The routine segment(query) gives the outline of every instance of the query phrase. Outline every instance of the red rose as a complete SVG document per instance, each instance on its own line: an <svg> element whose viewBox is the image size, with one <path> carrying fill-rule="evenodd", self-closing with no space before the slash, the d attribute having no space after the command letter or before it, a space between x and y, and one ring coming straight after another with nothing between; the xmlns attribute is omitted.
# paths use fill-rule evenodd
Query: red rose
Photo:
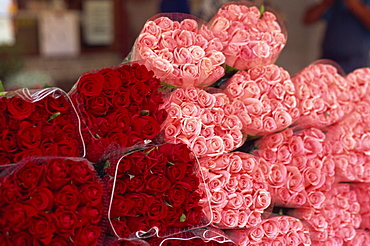
<svg viewBox="0 0 370 246"><path fill-rule="evenodd" d="M62 129L63 134L60 134L61 139L59 140L70 140L75 139L80 141L81 138L79 134L78 136L78 128L75 124L69 123L65 125L64 125ZM56 138L55 138L53 139L58 139Z"/></svg>
<svg viewBox="0 0 370 246"><path fill-rule="evenodd" d="M99 226L95 226L91 225L89 226L81 227L78 229L77 230L76 236L74 240L75 245L78 246L90 246L97 245L98 241L102 231L102 228Z"/></svg>
<svg viewBox="0 0 370 246"><path fill-rule="evenodd" d="M21 231L17 233L16 233L11 236L11 244L7 244L10 246L10 245L17 246L31 245L34 239L34 236L29 233L25 231ZM1 243L0 241L0 245L3 245Z"/></svg>
<svg viewBox="0 0 370 246"><path fill-rule="evenodd" d="M104 210L104 208L102 204L97 205L99 206L93 206L87 205L89 206L83 206L79 208L78 212L83 216L82 223L85 224L96 224L100 222L102 218Z"/></svg>
<svg viewBox="0 0 370 246"><path fill-rule="evenodd" d="M159 124L160 125L165 121L168 115L167 111L165 109L161 109L157 111L153 116L157 121Z"/></svg>
<svg viewBox="0 0 370 246"><path fill-rule="evenodd" d="M51 217L50 214L44 213L45 212L41 212L37 215L32 217L30 221L30 225L29 230L30 233L35 236L36 239L41 242L45 245L49 244L52 238L55 231L55 227Z"/></svg>
<svg viewBox="0 0 370 246"><path fill-rule="evenodd" d="M122 129L122 131L128 131L130 128L132 118L132 114L125 108L119 108L114 116L114 119L111 120L113 120L117 123L116 124L117 127Z"/></svg>
<svg viewBox="0 0 370 246"><path fill-rule="evenodd" d="M158 221L161 220L165 219L167 215L168 206L162 202L158 201L159 200L154 200L149 206L148 208L147 215L150 220Z"/></svg>
<svg viewBox="0 0 370 246"><path fill-rule="evenodd" d="M171 205L174 207L181 207L189 193L185 188L185 187L179 184L173 184L171 188L167 190L166 195L166 201Z"/></svg>
<svg viewBox="0 0 370 246"><path fill-rule="evenodd" d="M2 183L0 187L1 200L0 205L3 201L6 204L11 204L17 201L21 198L21 191L19 185L13 180L15 179L9 179L5 178L5 180L0 183Z"/></svg>
<svg viewBox="0 0 370 246"><path fill-rule="evenodd" d="M44 122L44 123L50 118L51 114L48 112L47 112L45 108L38 107L37 110L36 110L30 115L28 119L29 119L34 122Z"/></svg>
<svg viewBox="0 0 370 246"><path fill-rule="evenodd" d="M148 163L148 168L151 172L160 173L164 173L164 170L165 172L168 161L167 156L157 150L153 150L155 151L151 151L148 155L152 160L152 161Z"/></svg>
<svg viewBox="0 0 370 246"><path fill-rule="evenodd" d="M177 224L180 220L180 218L184 210L178 207L173 207L169 206L167 210L167 215L165 221L168 226L172 226Z"/></svg>
<svg viewBox="0 0 370 246"><path fill-rule="evenodd" d="M119 88L114 94L113 98L112 99L112 104L115 108L128 107L130 103L130 91L127 89L123 88Z"/></svg>
<svg viewBox="0 0 370 246"><path fill-rule="evenodd" d="M30 197L29 202L29 204L35 208L36 210L51 211L53 207L54 202L54 198L53 194L48 188L44 187L37 187L33 192Z"/></svg>
<svg viewBox="0 0 370 246"><path fill-rule="evenodd" d="M95 179L93 170L92 168L87 161L68 161L69 169L70 167L70 172L72 179L74 182L74 183L78 185L87 183L92 181Z"/></svg>
<svg viewBox="0 0 370 246"><path fill-rule="evenodd" d="M13 160L14 163L19 162L25 159L26 158L34 157L38 157L42 156L42 154L41 150L37 148L38 149L24 150L15 154Z"/></svg>
<svg viewBox="0 0 370 246"><path fill-rule="evenodd" d="M112 130L116 128L115 116L116 114L114 111L113 113L109 113L104 117L98 117L94 120L96 120L96 124L95 134L99 135L100 137L105 136Z"/></svg>
<svg viewBox="0 0 370 246"><path fill-rule="evenodd" d="M186 144L166 144L159 146L159 151L163 153L168 157L169 161L175 163L179 161L185 162L186 163L190 161L190 153L191 153Z"/></svg>
<svg viewBox="0 0 370 246"><path fill-rule="evenodd" d="M131 66L126 64L125 64L120 67L116 68L118 69L116 70L121 80L122 85L130 86L133 82L131 81L137 81L133 79L133 76L131 70Z"/></svg>
<svg viewBox="0 0 370 246"><path fill-rule="evenodd" d="M60 156L71 157L78 157L81 151L81 147L79 143L76 139L71 139L73 140L63 140L59 142L58 141L59 149L58 147Z"/></svg>
<svg viewBox="0 0 370 246"><path fill-rule="evenodd" d="M127 188L127 182L125 182L121 179L119 178L117 178L115 182L114 193L113 195L116 197L117 196L123 195L126 192ZM109 190L112 190L113 187L113 179L110 182L110 183L112 186Z"/></svg>
<svg viewBox="0 0 370 246"><path fill-rule="evenodd" d="M0 130L3 131L6 129L7 129L8 122L7 121L7 117L4 115L7 114L2 111L0 111Z"/></svg>
<svg viewBox="0 0 370 246"><path fill-rule="evenodd" d="M110 68L106 68L98 72L101 74L102 74L105 80L103 84L103 91L107 96L112 97L114 92L115 91L120 87L121 83L120 77L116 71Z"/></svg>
<svg viewBox="0 0 370 246"><path fill-rule="evenodd" d="M78 212L67 210L61 209L57 209L53 214L54 218L54 222L56 227L56 230L59 235L62 235L67 238L73 236L74 236L75 230L77 228L80 226L80 215L76 213Z"/></svg>
<svg viewBox="0 0 370 246"><path fill-rule="evenodd" d="M120 159L118 164L117 174L117 178L120 177L124 176L128 170L130 170L132 164L130 160L129 159L124 157L125 158ZM115 173L116 165L113 166L113 167L113 169ZM116 161L111 161L111 163L116 163ZM114 173L113 173L112 177L113 176L116 174Z"/></svg>
<svg viewBox="0 0 370 246"><path fill-rule="evenodd" d="M0 170L5 166L9 164L15 163L13 161L13 156L10 154L5 153L0 150Z"/></svg>
<svg viewBox="0 0 370 246"><path fill-rule="evenodd" d="M101 93L105 80L103 75L99 73L90 73L82 75L82 76L77 83L77 92L78 92L86 96L91 97L99 95Z"/></svg>
<svg viewBox="0 0 370 246"><path fill-rule="evenodd" d="M120 219L113 219L111 220L113 228L116 234L121 237L124 238L128 237L132 232L127 225L125 217Z"/></svg>
<svg viewBox="0 0 370 246"><path fill-rule="evenodd" d="M146 81L154 77L154 73L152 70L148 70L144 65L140 65L136 63L133 63L131 67L133 72L134 77L139 81Z"/></svg>
<svg viewBox="0 0 370 246"><path fill-rule="evenodd" d="M158 123L153 117L149 116L133 116L132 122L131 123L131 127L134 133L136 134L144 139L151 139L155 138L158 134L160 130L160 127Z"/></svg>
<svg viewBox="0 0 370 246"><path fill-rule="evenodd" d="M132 177L128 177L124 179L127 184L127 189L130 191L140 192L144 190L145 186L145 181L144 176L140 175L139 175Z"/></svg>
<svg viewBox="0 0 370 246"><path fill-rule="evenodd" d="M59 151L58 149L58 145L56 143L49 139L44 139L40 146L40 150L42 151L43 156L57 156Z"/></svg>
<svg viewBox="0 0 370 246"><path fill-rule="evenodd" d="M60 191L55 194L55 201L57 205L70 210L76 210L80 202L80 196L78 188L73 184L69 184L63 187L62 187Z"/></svg>
<svg viewBox="0 0 370 246"><path fill-rule="evenodd" d="M23 165L21 169L16 172L15 177L16 181L19 185L23 192L26 192L27 194L37 187L40 182L43 173L43 169L39 166L35 164L31 161L30 161Z"/></svg>
<svg viewBox="0 0 370 246"><path fill-rule="evenodd" d="M60 90L56 91L52 94L46 97L46 99L42 100L45 104L46 110L52 115L58 112L62 112L67 111L71 109L71 105L66 96L62 94L62 91L58 91ZM43 105L40 105L40 107L43 107Z"/></svg>
<svg viewBox="0 0 370 246"><path fill-rule="evenodd" d="M185 222L187 226L191 226L198 225L201 223L201 220L203 216L203 211L202 207L196 207L194 208L193 208L186 213L186 217Z"/></svg>
<svg viewBox="0 0 370 246"><path fill-rule="evenodd" d="M131 168L129 169L129 173L133 175L143 175L143 174L148 172L148 165L149 167L152 160L151 158L150 158L145 154L141 151L137 151L124 158L130 159L129 160L131 163Z"/></svg>
<svg viewBox="0 0 370 246"><path fill-rule="evenodd" d="M199 185L199 178L194 174L190 175L186 175L184 179L182 181L184 182L182 182L186 187L189 191L194 191L198 189Z"/></svg>
<svg viewBox="0 0 370 246"><path fill-rule="evenodd" d="M188 210L189 210L195 207L200 207L199 202L202 197L201 196L198 192L192 192L186 199L184 206L185 209Z"/></svg>
<svg viewBox="0 0 370 246"><path fill-rule="evenodd" d="M133 115L139 115L141 112L141 105L139 103L131 102L130 101L130 105L127 108L129 112Z"/></svg>
<svg viewBox="0 0 370 246"><path fill-rule="evenodd" d="M174 182L182 180L185 176L187 169L187 163L183 163L177 162L178 163L174 163L166 168L166 177L172 182Z"/></svg>
<svg viewBox="0 0 370 246"><path fill-rule="evenodd" d="M117 144L118 144L118 147L123 148L121 147L126 147L127 143L127 135L123 133L122 129L118 128L115 128L107 134L107 138L108 138L110 142Z"/></svg>
<svg viewBox="0 0 370 246"><path fill-rule="evenodd" d="M101 203L102 202L103 190L102 184L97 183L94 183L90 184L84 184L79 188L80 190L81 200L81 204L85 205L86 204L90 204L94 206L95 206Z"/></svg>
<svg viewBox="0 0 370 246"><path fill-rule="evenodd" d="M146 178L146 190L148 193L152 193L158 196L159 195L163 194L170 186L170 182L168 180L165 176L161 174L153 173Z"/></svg>
<svg viewBox="0 0 370 246"><path fill-rule="evenodd" d="M113 200L111 205L110 216L112 218L116 218L120 217L127 216L128 212L132 209L134 203L126 198L124 197L120 197L116 196Z"/></svg>
<svg viewBox="0 0 370 246"><path fill-rule="evenodd" d="M130 216L137 217L137 216L146 214L149 204L150 204L156 199L152 196L144 193L133 193L132 192L125 194L124 197L134 203L133 204L132 210L129 213Z"/></svg>
<svg viewBox="0 0 370 246"><path fill-rule="evenodd" d="M1 133L2 135L1 144L0 148L9 153L12 153L18 150L19 149L16 139L17 141L17 138L15 134L13 132L6 129Z"/></svg>
<svg viewBox="0 0 370 246"><path fill-rule="evenodd" d="M86 157L89 161L94 163L99 161L102 157L106 150L107 146L109 146L109 140L105 138L90 138L88 139L84 138L84 139L86 142Z"/></svg>
<svg viewBox="0 0 370 246"><path fill-rule="evenodd" d="M127 217L126 220L127 226L129 227L130 231L134 232L143 231L145 232L149 230L150 228L146 217L140 216L136 217Z"/></svg>
<svg viewBox="0 0 370 246"><path fill-rule="evenodd" d="M45 179L48 183L48 186L53 190L58 190L63 186L70 182L71 178L69 176L69 171L70 173L68 162L60 158L56 159L52 159L46 162L45 167Z"/></svg>
<svg viewBox="0 0 370 246"><path fill-rule="evenodd" d="M56 235L57 236L54 236L49 244L49 246L68 246L70 245L70 241L68 240L64 237Z"/></svg>
<svg viewBox="0 0 370 246"><path fill-rule="evenodd" d="M13 97L8 99L7 102L8 110L11 116L12 117L17 120L23 120L29 117L34 110L35 110L35 106L32 102L28 101L25 100L16 96Z"/></svg>
<svg viewBox="0 0 370 246"><path fill-rule="evenodd" d="M5 228L12 231L17 232L24 230L29 227L30 223L30 219L37 214L37 212L33 207L19 203L15 203L11 206L5 207L3 209L4 213L3 213L5 220Z"/></svg>
<svg viewBox="0 0 370 246"><path fill-rule="evenodd" d="M40 127L34 125L26 121L23 121L20 125L19 131L17 133L17 137L20 148L25 149L31 149L35 148L39 146L41 142L41 131Z"/></svg>
<svg viewBox="0 0 370 246"><path fill-rule="evenodd" d="M86 103L86 107L89 113L94 116L96 117L101 116L103 116L108 112L109 106L108 100L106 96L102 94L100 94L89 99Z"/></svg>

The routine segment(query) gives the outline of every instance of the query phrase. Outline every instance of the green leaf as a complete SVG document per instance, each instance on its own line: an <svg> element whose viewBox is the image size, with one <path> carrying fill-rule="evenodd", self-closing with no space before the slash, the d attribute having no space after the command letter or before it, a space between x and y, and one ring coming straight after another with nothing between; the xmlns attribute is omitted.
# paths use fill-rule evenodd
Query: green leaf
<svg viewBox="0 0 370 246"><path fill-rule="evenodd" d="M50 121L57 117L62 113L58 112L50 116L51 117L47 120Z"/></svg>
<svg viewBox="0 0 370 246"><path fill-rule="evenodd" d="M109 168L111 165L109 161L107 160L104 164L104 169Z"/></svg>
<svg viewBox="0 0 370 246"><path fill-rule="evenodd" d="M54 86L46 84L45 83L43 87L44 89L49 88L53 88Z"/></svg>
<svg viewBox="0 0 370 246"><path fill-rule="evenodd" d="M225 67L225 72L226 74L235 73L239 71L240 71L240 70L234 67L230 66L226 64Z"/></svg>
<svg viewBox="0 0 370 246"><path fill-rule="evenodd" d="M166 201L164 199L164 202L167 206L172 208L173 206Z"/></svg>
<svg viewBox="0 0 370 246"><path fill-rule="evenodd" d="M180 222L185 222L186 220L186 215L185 214L181 214L180 218Z"/></svg>
<svg viewBox="0 0 370 246"><path fill-rule="evenodd" d="M0 96L7 94L7 92L0 92Z"/></svg>
<svg viewBox="0 0 370 246"><path fill-rule="evenodd" d="M172 166L176 165L175 164L171 162L167 162L168 165Z"/></svg>
<svg viewBox="0 0 370 246"><path fill-rule="evenodd" d="M169 84L165 82L161 82L161 88L160 86L159 91L169 93L179 88L179 87Z"/></svg>
<svg viewBox="0 0 370 246"><path fill-rule="evenodd" d="M5 92L2 81L0 79L0 92Z"/></svg>
<svg viewBox="0 0 370 246"><path fill-rule="evenodd" d="M150 115L150 111L148 110L141 110L140 115L141 116L149 116Z"/></svg>
<svg viewBox="0 0 370 246"><path fill-rule="evenodd" d="M96 134L95 133L95 137L99 139L101 138L100 135Z"/></svg>
<svg viewBox="0 0 370 246"><path fill-rule="evenodd" d="M135 175L129 174L127 175L130 177L130 181L134 176L135 178Z"/></svg>
<svg viewBox="0 0 370 246"><path fill-rule="evenodd" d="M259 9L261 16L262 18L262 16L265 11L265 6L263 5L261 5Z"/></svg>
<svg viewBox="0 0 370 246"><path fill-rule="evenodd" d="M329 116L329 113L328 112L324 112L325 116Z"/></svg>

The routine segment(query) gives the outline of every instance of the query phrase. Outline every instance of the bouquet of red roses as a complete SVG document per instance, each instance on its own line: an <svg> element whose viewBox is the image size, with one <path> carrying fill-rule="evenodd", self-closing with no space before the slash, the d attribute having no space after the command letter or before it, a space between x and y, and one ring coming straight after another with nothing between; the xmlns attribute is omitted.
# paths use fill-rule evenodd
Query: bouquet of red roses
<svg viewBox="0 0 370 246"><path fill-rule="evenodd" d="M85 159L80 158L54 157L42 157L20 161L17 166L10 167L3 172L0 181L0 245L97 245L104 235L106 227L106 209L104 187L91 164Z"/></svg>
<svg viewBox="0 0 370 246"><path fill-rule="evenodd" d="M112 192L108 216L114 234L120 239L130 239L150 237L154 235L165 236L202 226L206 226L210 223L205 215L210 213L208 193L200 183L204 183L198 169L197 162L185 144L165 144L158 146L140 148L123 155L112 155L109 161L111 165L106 171Z"/></svg>
<svg viewBox="0 0 370 246"><path fill-rule="evenodd" d="M82 123L82 132L84 139L87 143L87 159L93 162L97 162L105 152L114 147L122 148L144 143L144 141L154 139L160 131L160 125L164 120L166 116L166 111L158 109L162 101L162 95L158 90L160 86L160 81L154 75L152 71L148 71L145 66L132 63L107 68L83 74L69 93L80 114Z"/></svg>
<svg viewBox="0 0 370 246"><path fill-rule="evenodd" d="M61 89L55 88L50 88L39 90L29 90L25 88L14 91L5 93L0 96L0 166L21 161L24 157L35 156L56 156L79 157L85 155L85 149L80 130L80 122L76 111L68 96Z"/></svg>

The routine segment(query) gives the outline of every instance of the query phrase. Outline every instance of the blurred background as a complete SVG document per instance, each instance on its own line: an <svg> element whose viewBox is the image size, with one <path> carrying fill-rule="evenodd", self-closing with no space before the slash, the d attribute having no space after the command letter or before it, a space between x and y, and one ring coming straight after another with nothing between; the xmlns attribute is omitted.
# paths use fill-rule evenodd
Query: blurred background
<svg viewBox="0 0 370 246"><path fill-rule="evenodd" d="M83 73L89 71L118 64L128 55L135 40L146 20L156 14L166 10L162 4L162 0L0 0L0 79L8 90L22 87L35 88L46 86L57 86L68 91ZM298 1L286 0L272 0L268 1L256 0L256 4L265 4L277 11L285 24L288 34L288 41L276 64L289 71L292 75L319 58L319 48L325 23L321 22L310 26L305 26L302 21L302 17L306 8L317 1L311 0L302 0ZM205 20L218 8L204 10L206 0L187 0L188 12ZM221 4L222 0L210 0L212 7ZM181 1L175 0L168 0L173 3Z"/></svg>

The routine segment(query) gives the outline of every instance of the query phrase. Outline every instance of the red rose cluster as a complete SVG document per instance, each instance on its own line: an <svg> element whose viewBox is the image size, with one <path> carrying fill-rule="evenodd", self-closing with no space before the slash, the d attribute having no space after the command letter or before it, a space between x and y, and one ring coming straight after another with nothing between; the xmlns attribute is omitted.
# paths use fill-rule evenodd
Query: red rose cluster
<svg viewBox="0 0 370 246"><path fill-rule="evenodd" d="M204 226L206 222L204 215L202 201L207 201L204 191L200 190L200 182L197 171L196 160L190 157L190 152L185 144L165 144L160 146L156 146L136 151L120 158L116 164L106 170L110 177L110 183L112 191L112 195L109 214L110 221L114 234L121 238L128 238L138 231L147 232L154 228L159 235L166 235L171 228L171 233L179 232L183 230L200 226Z"/></svg>
<svg viewBox="0 0 370 246"><path fill-rule="evenodd" d="M85 159L53 157L49 158L31 159L21 162L11 171L3 171L9 174L0 178L0 245L97 245L105 228L103 217L105 213L103 201L103 186L92 167Z"/></svg>
<svg viewBox="0 0 370 246"><path fill-rule="evenodd" d="M63 156L74 157L83 156L84 149L81 135L79 131L79 122L77 114L71 102L67 96L62 90L55 88L42 89L44 90L31 91L24 89L6 93L0 96L0 166L18 162L25 157L34 156Z"/></svg>
<svg viewBox="0 0 370 246"><path fill-rule="evenodd" d="M83 125L82 132L84 139L87 143L87 159L93 162L99 161L103 154L110 149L126 147L141 143L145 140L150 140L155 138L160 130L160 125L166 117L166 111L157 109L162 102L162 95L158 90L160 86L159 80L155 78L153 72L147 70L145 66L134 63L121 65L83 74L79 80L69 93L73 102L78 108Z"/></svg>

